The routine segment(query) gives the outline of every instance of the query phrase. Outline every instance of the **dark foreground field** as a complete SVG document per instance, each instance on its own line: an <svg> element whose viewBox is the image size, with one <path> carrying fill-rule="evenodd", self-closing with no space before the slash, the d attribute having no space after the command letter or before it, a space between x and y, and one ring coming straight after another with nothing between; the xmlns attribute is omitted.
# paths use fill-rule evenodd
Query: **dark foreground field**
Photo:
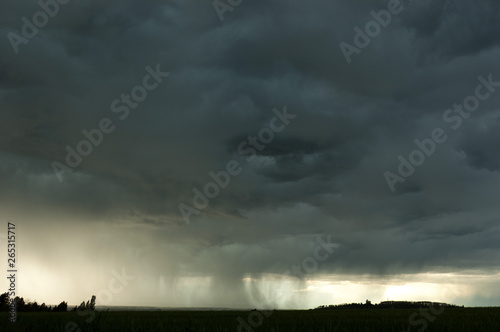
<svg viewBox="0 0 500 332"><path fill-rule="evenodd" d="M365 332L374 331L392 332L413 331L468 332L477 331L500 332L500 308L447 308L441 314L433 315L427 310L427 314L420 314L419 310L407 309L346 309L324 310L284 311L267 312L268 317L257 311L169 311L143 312L97 312L90 323L85 322L89 315L81 316L74 312L62 313L18 313L16 324L9 323L7 313L0 313L0 331L48 331L52 332L63 331L117 331L121 332L132 331L177 331L181 332L268 331L282 332L359 331ZM241 320L247 323L247 328L240 324ZM412 325L408 320L413 316ZM261 326L253 327L258 325L261 320Z"/></svg>

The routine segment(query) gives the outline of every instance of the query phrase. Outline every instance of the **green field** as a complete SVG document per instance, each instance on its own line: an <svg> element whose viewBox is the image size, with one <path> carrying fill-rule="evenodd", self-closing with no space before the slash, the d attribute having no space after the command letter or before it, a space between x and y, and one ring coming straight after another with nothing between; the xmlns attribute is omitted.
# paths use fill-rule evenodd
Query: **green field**
<svg viewBox="0 0 500 332"><path fill-rule="evenodd" d="M324 310L282 311L273 311L268 318L256 311L192 311L114 312L96 312L95 318L89 323L85 322L90 316L81 316L74 312L60 313L55 312L35 313L17 313L17 323L9 323L7 313L2 312L0 316L0 331L48 331L52 332L63 331L121 331L135 331L223 332L228 331L238 331L238 316L246 321L254 319L256 325L262 317L262 324L258 327L253 328L253 331L297 332L358 331L367 332L371 331L396 332L409 331L472 332L479 331L496 332L500 331L500 308L448 308L436 316L430 316L435 319L423 330L424 325L422 320L428 320L419 314L414 320L420 323L410 326L409 317L419 310L409 309L346 309ZM243 327L240 331L252 331Z"/></svg>

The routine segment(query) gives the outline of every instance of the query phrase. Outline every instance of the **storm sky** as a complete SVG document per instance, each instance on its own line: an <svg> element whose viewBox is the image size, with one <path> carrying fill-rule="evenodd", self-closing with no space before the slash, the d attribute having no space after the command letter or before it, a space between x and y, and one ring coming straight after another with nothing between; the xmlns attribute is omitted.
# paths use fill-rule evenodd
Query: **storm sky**
<svg viewBox="0 0 500 332"><path fill-rule="evenodd" d="M0 267L7 271L7 222L16 224L19 296L53 305L65 300L74 305L96 294L98 304L180 307L277 308L308 308L324 304L390 300L431 300L473 306L500 305L499 239L500 137L500 25L500 2L492 0L464 1L228 1L46 1L5 0L0 6L0 239L4 253ZM295 264L302 272L287 273ZM0 284L7 291L5 277Z"/></svg>

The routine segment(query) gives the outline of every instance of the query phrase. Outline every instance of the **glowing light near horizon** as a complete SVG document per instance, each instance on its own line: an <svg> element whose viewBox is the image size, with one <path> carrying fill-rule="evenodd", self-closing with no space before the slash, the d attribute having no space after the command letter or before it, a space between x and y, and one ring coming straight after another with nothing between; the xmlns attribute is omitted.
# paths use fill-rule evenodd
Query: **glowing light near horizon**
<svg viewBox="0 0 500 332"><path fill-rule="evenodd" d="M443 285L439 284L427 283L410 283L408 284L400 285L388 286L383 296L385 298L391 300L401 300L414 301L425 300L441 302L446 302L450 300L442 297L442 291Z"/></svg>
<svg viewBox="0 0 500 332"><path fill-rule="evenodd" d="M311 279L302 281L289 277L271 275L260 278L247 277L243 279L248 295L256 307L263 304L268 308L272 303L278 308L305 308L328 304L336 304L358 302L363 302L368 299L375 303L388 300L431 301L453 303L458 299L473 294L470 284L472 275L462 275L430 273L403 275L386 280L371 276L342 276L352 280L341 280L339 276L330 276L324 279ZM465 284L463 279L468 279L469 285ZM490 279L496 277L492 275Z"/></svg>
<svg viewBox="0 0 500 332"><path fill-rule="evenodd" d="M399 275L384 279L366 275L325 275L312 279L301 280L288 276L269 274L257 278L248 276L242 279L241 304L233 299L231 303L239 308L256 307L254 308L305 309L323 305L370 301L376 303L387 300L406 300L411 301L426 300L465 305L475 296L498 296L495 286L498 282L498 274L490 274L475 271L462 274L430 273ZM214 302L214 295L221 291L221 283L216 281L213 276L183 276L155 275L151 273L138 274L138 279L125 288L122 294L115 294L113 305L145 305L178 307L225 306L222 301ZM22 269L20 295L27 300L56 304L64 300L73 305L89 298L95 291L107 286L110 276L103 271L99 273L90 273L88 266L74 265L64 273L54 271L48 266L42 266L26 259Z"/></svg>

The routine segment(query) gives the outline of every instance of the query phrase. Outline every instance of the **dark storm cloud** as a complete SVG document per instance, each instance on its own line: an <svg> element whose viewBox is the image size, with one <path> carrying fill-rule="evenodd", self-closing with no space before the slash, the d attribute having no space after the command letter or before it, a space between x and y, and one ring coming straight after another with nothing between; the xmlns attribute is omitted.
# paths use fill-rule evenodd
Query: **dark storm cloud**
<svg viewBox="0 0 500 332"><path fill-rule="evenodd" d="M481 52L498 46L498 38L499 28L497 24L500 6L497 2L490 1L464 2L458 2L446 0L439 1L421 1L413 3L413 11L403 14L405 25L415 33L420 59L429 59L429 58L450 60L456 57L475 55Z"/></svg>
<svg viewBox="0 0 500 332"><path fill-rule="evenodd" d="M372 18L369 11L386 9L387 1L325 2L243 2L221 23L210 2L160 1L72 1L60 8L59 13L15 54L6 35L10 32L20 33L23 15L29 18L39 9L35 2L4 1L1 7L0 113L1 195L14 206L22 206L25 199L40 211L70 211L89 221L97 216L141 230L153 230L154 248L167 241L183 246L185 253L168 257L189 272L221 276L217 288L231 282L237 290L228 301L237 304L243 275L269 272L278 273L295 261L310 254L312 239L319 234L331 234L342 247L320 268L320 272L399 273L441 268L489 266L488 259L495 249L495 196L499 182L497 105L500 91L494 94L454 133L441 118L444 111L474 92L478 76L491 74L500 82L498 25L499 5L494 0L473 2L431 1L401 2L405 9L348 65L338 43L353 41L355 26L363 27ZM447 128L450 139L392 194L382 174L397 169L399 153L406 156L415 148L413 140L427 138L435 127ZM244 170L186 228L179 212L178 203L192 204L193 188L201 188L210 180L209 172L223 170L229 160L237 160ZM116 127L71 174L66 173L59 183L50 164L54 161L65 163L66 146L75 147L84 137L81 130L97 128L102 118L110 118ZM238 144L268 125L275 109L285 107L297 117L250 163L238 151ZM158 65L170 74L124 121L111 108L111 103L142 82L146 69Z"/></svg>
<svg viewBox="0 0 500 332"><path fill-rule="evenodd" d="M462 138L462 143L460 146L463 150L466 156L468 164L476 168L485 169L494 172L500 170L500 160L496 152L499 148L499 130L500 121L499 117L485 119L482 123L478 123L473 127L469 128Z"/></svg>

